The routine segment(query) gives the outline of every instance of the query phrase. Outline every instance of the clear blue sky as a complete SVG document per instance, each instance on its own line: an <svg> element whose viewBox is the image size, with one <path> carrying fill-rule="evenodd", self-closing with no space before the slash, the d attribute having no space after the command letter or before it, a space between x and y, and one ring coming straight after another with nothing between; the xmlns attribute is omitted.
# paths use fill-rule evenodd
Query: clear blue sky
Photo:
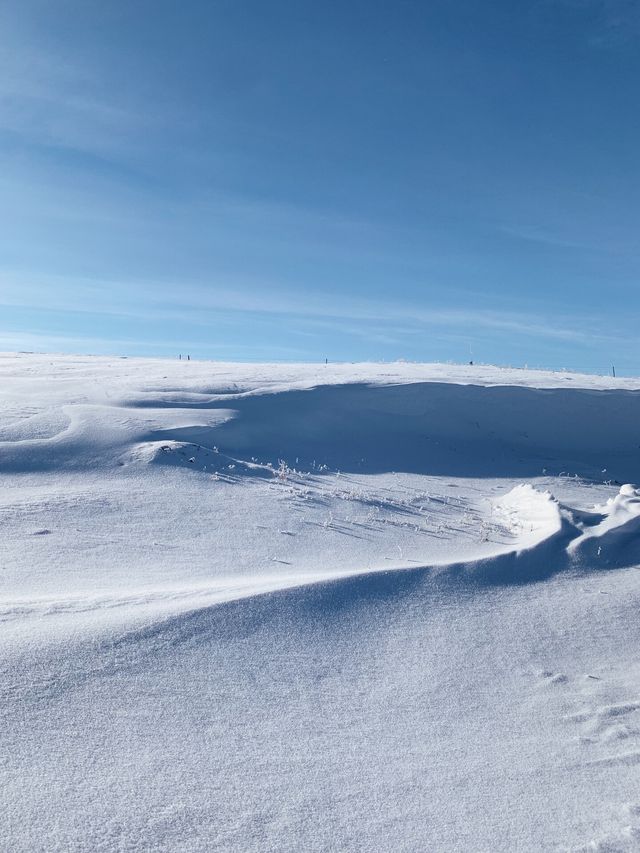
<svg viewBox="0 0 640 853"><path fill-rule="evenodd" d="M372 359L469 360L596 368L616 362L640 371L638 335L640 300L640 6L636 0L494 0L487 2L460 0L108 0L6 0L0 7L0 348L166 355L190 351L194 357L234 359Z"/></svg>

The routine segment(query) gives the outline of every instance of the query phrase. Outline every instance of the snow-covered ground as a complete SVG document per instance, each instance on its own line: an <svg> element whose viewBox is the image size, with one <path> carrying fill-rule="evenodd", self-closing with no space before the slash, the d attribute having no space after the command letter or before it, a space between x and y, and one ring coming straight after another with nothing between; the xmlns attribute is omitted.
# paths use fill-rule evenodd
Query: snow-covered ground
<svg viewBox="0 0 640 853"><path fill-rule="evenodd" d="M471 366L399 364L262 365L0 354L0 773L2 793L0 848L12 851L640 851L640 443L640 381Z"/></svg>

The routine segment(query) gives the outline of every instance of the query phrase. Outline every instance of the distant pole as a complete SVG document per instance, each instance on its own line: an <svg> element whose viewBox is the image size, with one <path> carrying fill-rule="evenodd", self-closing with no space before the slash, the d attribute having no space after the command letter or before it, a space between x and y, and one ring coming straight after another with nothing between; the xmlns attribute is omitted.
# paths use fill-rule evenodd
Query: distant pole
<svg viewBox="0 0 640 853"><path fill-rule="evenodd" d="M615 366L612 366L612 375L615 379L616 375L615 370Z"/></svg>
<svg viewBox="0 0 640 853"><path fill-rule="evenodd" d="M180 353L179 358L180 361L182 359L182 355Z"/></svg>
<svg viewBox="0 0 640 853"><path fill-rule="evenodd" d="M325 358L325 365L329 364L328 363L328 358Z"/></svg>

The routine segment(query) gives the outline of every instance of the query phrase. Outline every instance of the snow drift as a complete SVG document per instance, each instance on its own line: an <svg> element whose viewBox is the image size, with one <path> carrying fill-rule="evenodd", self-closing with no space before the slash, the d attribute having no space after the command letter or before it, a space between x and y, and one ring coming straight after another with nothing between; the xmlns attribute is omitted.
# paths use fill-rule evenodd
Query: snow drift
<svg viewBox="0 0 640 853"><path fill-rule="evenodd" d="M0 595L3 842L12 851L394 850L634 850L640 840L640 669L637 661L640 545L640 387L633 381L437 365L251 366L21 355L0 358Z"/></svg>

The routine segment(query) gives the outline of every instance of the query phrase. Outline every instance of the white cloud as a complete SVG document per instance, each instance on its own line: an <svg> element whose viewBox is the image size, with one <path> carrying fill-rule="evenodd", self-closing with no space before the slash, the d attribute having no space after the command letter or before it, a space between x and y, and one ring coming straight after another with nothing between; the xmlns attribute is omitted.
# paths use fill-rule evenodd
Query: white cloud
<svg viewBox="0 0 640 853"><path fill-rule="evenodd" d="M217 285L172 284L145 282L117 282L67 279L63 277L40 278L33 283L22 277L0 272L0 305L97 314L101 313L124 318L170 320L205 327L218 325L235 314L289 317L309 328L322 326L373 340L398 337L422 329L462 330L475 333L489 332L576 343L607 339L597 329L597 318L561 318L514 312L467 308L424 307L409 299L379 299L284 290L271 283L252 280L219 280Z"/></svg>

